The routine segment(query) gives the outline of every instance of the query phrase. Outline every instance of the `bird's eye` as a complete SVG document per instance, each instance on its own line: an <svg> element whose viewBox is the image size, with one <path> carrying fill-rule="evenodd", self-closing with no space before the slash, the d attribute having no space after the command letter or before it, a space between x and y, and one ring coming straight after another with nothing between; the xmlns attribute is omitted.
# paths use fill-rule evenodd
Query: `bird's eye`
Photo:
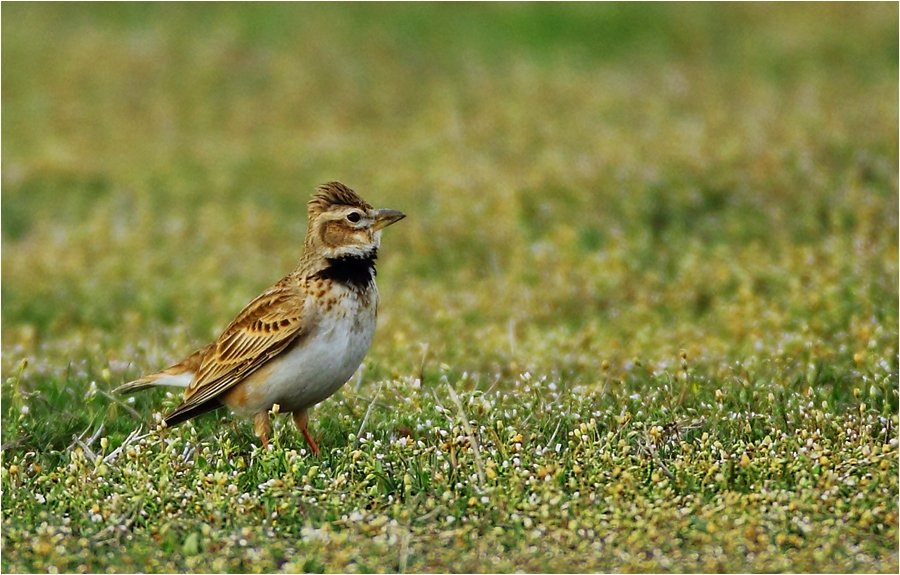
<svg viewBox="0 0 900 575"><path fill-rule="evenodd" d="M361 217L359 213L357 212L351 212L346 216L347 220L353 223L357 223L360 221Z"/></svg>

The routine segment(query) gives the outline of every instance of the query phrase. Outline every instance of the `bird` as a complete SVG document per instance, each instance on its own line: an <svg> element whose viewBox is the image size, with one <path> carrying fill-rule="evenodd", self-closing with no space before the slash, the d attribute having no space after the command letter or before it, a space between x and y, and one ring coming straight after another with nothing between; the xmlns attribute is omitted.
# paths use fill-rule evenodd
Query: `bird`
<svg viewBox="0 0 900 575"><path fill-rule="evenodd" d="M375 331L378 302L375 267L383 229L407 217L402 212L390 209L375 209L345 184L334 181L320 185L308 203L308 227L299 264L293 270L250 302L222 332L217 339L173 366L121 385L113 391L126 394L158 386L185 387L182 402L162 418L167 428L224 406L240 416L253 417L254 429L264 448L269 448L270 412L289 412L315 457L322 453L309 430L309 409L331 396L351 378L368 352Z"/></svg>

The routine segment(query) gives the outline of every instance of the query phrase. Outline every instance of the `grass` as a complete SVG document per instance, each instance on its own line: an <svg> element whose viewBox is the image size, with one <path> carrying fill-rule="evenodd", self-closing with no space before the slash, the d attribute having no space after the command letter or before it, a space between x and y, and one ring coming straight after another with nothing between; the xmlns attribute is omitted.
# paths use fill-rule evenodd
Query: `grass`
<svg viewBox="0 0 900 575"><path fill-rule="evenodd" d="M771 571L898 572L898 75L896 5L310 5L4 4L2 30L2 568L3 572ZM316 184L334 178L349 184L375 205L403 210L410 217L386 231L378 272L382 301L376 340L361 370L336 396L314 409L311 423L324 455L313 459L286 418L276 417L274 450L259 449L250 424L220 411L161 433L151 431L159 413L178 403L175 395L157 390L124 401L108 392L122 382L166 365L213 338L251 297L292 269L305 231L305 203Z"/></svg>

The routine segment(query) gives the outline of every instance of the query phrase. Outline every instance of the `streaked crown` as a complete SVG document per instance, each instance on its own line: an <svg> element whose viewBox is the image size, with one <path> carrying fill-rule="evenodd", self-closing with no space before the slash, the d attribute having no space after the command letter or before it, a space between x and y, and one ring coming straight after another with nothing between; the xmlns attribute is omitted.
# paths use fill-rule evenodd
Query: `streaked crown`
<svg viewBox="0 0 900 575"><path fill-rule="evenodd" d="M308 203L308 209L309 217L312 218L334 207L340 206L355 207L365 211L373 210L372 206L369 204L354 191L340 182L333 181L321 185L317 188L317 192Z"/></svg>

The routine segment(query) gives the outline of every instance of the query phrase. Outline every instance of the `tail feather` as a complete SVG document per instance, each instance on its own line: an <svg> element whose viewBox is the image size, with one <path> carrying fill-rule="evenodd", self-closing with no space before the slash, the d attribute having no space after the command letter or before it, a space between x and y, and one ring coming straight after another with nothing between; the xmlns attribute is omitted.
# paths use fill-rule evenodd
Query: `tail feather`
<svg viewBox="0 0 900 575"><path fill-rule="evenodd" d="M212 343L192 354L181 362L157 373L147 375L133 381L126 383L115 389L113 393L129 394L156 386L187 387L193 378L194 374L200 366L204 355L213 347Z"/></svg>
<svg viewBox="0 0 900 575"><path fill-rule="evenodd" d="M213 398L188 410L180 411L177 408L165 416L165 422L168 428L178 424L208 412L213 411L224 406L217 398Z"/></svg>
<svg viewBox="0 0 900 575"><path fill-rule="evenodd" d="M190 383L193 377L193 372L169 373L169 369L164 371L142 377L138 379L124 384L114 390L114 393L125 394L131 394L151 387L160 386L187 387Z"/></svg>
<svg viewBox="0 0 900 575"><path fill-rule="evenodd" d="M114 389L113 393L126 395L137 392L154 386L154 383L146 378L141 378L136 380L126 383Z"/></svg>
<svg viewBox="0 0 900 575"><path fill-rule="evenodd" d="M205 355L213 349L215 344L213 343L195 352L181 362L157 373L147 375L133 381L124 384L115 389L113 393L126 394L131 394L151 387L166 386L187 388L190 384L201 365ZM167 415L164 420L167 426L172 426L207 412L212 411L223 405L217 398L213 398L185 411L177 408Z"/></svg>

